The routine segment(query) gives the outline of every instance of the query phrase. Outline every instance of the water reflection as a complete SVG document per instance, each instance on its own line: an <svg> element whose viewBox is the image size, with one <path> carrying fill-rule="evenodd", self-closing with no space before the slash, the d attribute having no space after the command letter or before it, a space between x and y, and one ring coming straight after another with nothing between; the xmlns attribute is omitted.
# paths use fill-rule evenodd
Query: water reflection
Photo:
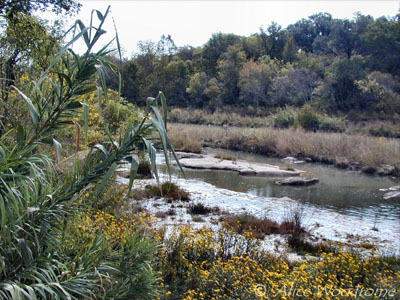
<svg viewBox="0 0 400 300"><path fill-rule="evenodd" d="M383 193L378 190L381 188L387 188L394 185L399 184L400 181L387 177L370 176L365 174L340 169L326 165L316 164L300 164L294 166L306 171L310 176L319 177L320 181L317 185L303 187L281 186L275 184L276 178L249 177L245 177L233 172L227 171L201 170L185 169L185 174L188 179L197 179L214 185L217 187L244 193L249 193L261 197L288 197L302 202L307 205L311 205L327 209L334 210L343 214L351 214L378 220L382 218L396 220L400 219L400 202L391 200L384 200L382 197ZM279 159L253 154L216 149L207 149L208 153L222 152L233 155L238 159L267 163L284 167L286 164ZM180 173L175 170L177 176Z"/></svg>

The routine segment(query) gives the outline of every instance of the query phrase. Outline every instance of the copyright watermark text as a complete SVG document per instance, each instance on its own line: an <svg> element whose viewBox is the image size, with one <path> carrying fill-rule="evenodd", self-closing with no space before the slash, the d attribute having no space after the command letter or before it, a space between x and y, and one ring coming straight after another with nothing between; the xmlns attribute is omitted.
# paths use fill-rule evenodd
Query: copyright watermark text
<svg viewBox="0 0 400 300"><path fill-rule="evenodd" d="M297 288L293 286L285 286L281 287L275 295L281 295L287 297L312 297L316 295L321 295L333 297L344 297L365 298L373 297L384 298L388 298L395 297L396 293L396 288L389 289L371 288L367 288L359 287L347 289L329 288L325 287L323 288L319 287L314 289L307 289ZM254 287L254 292L256 296L262 297L267 295L268 291L266 286L262 284L259 284Z"/></svg>

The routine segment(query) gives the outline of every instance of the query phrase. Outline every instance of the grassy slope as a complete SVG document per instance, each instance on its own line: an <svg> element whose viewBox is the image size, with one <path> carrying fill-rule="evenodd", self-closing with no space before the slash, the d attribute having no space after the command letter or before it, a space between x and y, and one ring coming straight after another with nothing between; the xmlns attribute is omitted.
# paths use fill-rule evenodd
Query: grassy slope
<svg viewBox="0 0 400 300"><path fill-rule="evenodd" d="M343 167L363 168L366 172L373 172L377 170L383 165L389 165L396 168L390 175L400 175L400 140L379 137L379 138L355 134L310 132L297 129L251 128L224 127L212 126L179 124L175 123L169 125L169 135L176 148L188 151L194 150L199 151L199 145L210 145L235 150L282 156L308 157L315 161L330 163Z"/></svg>

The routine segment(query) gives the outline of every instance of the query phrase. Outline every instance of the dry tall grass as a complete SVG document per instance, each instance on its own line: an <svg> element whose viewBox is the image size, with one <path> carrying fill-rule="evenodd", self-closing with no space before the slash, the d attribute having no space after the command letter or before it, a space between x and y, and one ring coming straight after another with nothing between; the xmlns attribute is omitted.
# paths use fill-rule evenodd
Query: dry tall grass
<svg viewBox="0 0 400 300"><path fill-rule="evenodd" d="M178 140L184 144L209 144L223 148L265 154L276 154L282 156L311 157L313 160L341 164L345 161L348 163L358 163L362 166L370 167L375 169L384 164L395 166L398 173L400 169L400 141L393 139L379 137L379 138L361 135L352 135L341 133L332 133L308 132L303 130L297 129L251 128L243 128L231 127L227 128L214 126L179 124L170 124L169 129L169 135L173 141Z"/></svg>

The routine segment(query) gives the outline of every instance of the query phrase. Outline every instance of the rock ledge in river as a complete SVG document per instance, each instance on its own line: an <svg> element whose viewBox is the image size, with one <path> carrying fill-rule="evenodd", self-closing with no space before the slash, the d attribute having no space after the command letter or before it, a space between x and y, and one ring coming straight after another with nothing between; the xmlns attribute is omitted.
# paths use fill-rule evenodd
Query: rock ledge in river
<svg viewBox="0 0 400 300"><path fill-rule="evenodd" d="M314 184L319 182L319 179L315 178L311 178L293 177L289 177L282 180L276 182L276 184L283 185L292 185L296 186L303 185L309 185Z"/></svg>
<svg viewBox="0 0 400 300"><path fill-rule="evenodd" d="M283 162L286 162L294 164L298 164L305 163L305 161L303 160L298 160L294 157L291 157L289 156L282 159Z"/></svg>
<svg viewBox="0 0 400 300"><path fill-rule="evenodd" d="M296 170L292 171L280 169L278 166L271 165L263 163L251 162L240 160L235 161L227 160L222 160L209 155L205 155L195 158L184 158L180 159L181 165L188 168L201 169L220 170L235 171L242 175L253 176L273 177L296 176L300 175L304 171Z"/></svg>
<svg viewBox="0 0 400 300"><path fill-rule="evenodd" d="M387 192L389 193L384 194L383 198L386 200L400 200L400 191L390 191L392 192Z"/></svg>

